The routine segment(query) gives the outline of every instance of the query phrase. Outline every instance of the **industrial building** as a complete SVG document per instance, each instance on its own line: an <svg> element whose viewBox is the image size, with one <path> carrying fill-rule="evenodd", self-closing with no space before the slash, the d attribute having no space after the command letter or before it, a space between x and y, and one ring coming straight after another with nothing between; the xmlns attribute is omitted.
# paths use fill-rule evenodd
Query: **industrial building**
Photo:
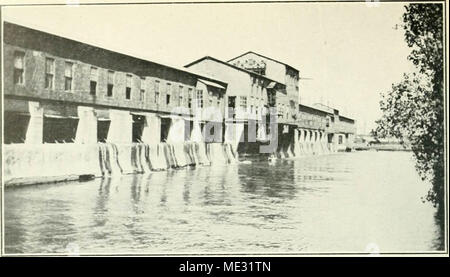
<svg viewBox="0 0 450 277"><path fill-rule="evenodd" d="M62 180L84 176L103 176L115 173L135 173L194 165L224 164L237 162L242 155L262 153L260 146L276 145L265 152L284 158L310 154L319 154L349 149L355 132L353 119L339 115L339 111L325 106L310 107L299 104L299 70L286 64L253 52L248 52L226 62L207 56L193 62L182 68L173 67L11 23L4 21L3 36L3 105L5 181L10 184L40 180Z"/></svg>

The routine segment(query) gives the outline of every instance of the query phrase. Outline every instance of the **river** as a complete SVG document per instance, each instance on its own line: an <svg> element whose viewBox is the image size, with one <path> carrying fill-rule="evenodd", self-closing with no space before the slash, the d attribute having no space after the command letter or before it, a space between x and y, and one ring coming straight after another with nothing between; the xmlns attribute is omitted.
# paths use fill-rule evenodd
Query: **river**
<svg viewBox="0 0 450 277"><path fill-rule="evenodd" d="M411 152L385 152L367 151L306 157L294 160L280 160L273 164L264 161L220 167L187 168L141 175L127 175L89 181L39 185L4 189L4 241L6 254L22 253L123 254L158 254L241 253L264 254L376 252L386 253L435 251L439 244L439 227L434 219L435 209L432 205L421 201L431 185L421 181L414 168Z"/></svg>

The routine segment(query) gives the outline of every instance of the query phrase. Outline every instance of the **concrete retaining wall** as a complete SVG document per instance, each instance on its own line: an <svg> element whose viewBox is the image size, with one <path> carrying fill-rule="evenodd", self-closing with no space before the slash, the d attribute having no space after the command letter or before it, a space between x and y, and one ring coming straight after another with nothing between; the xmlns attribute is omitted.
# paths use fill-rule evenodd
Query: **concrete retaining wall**
<svg viewBox="0 0 450 277"><path fill-rule="evenodd" d="M5 185L28 183L35 183L57 181L64 179L78 179L80 175L88 175L101 176L102 172L99 161L99 144L86 144L82 145L78 144L12 144L3 146L4 164L4 181Z"/></svg>
<svg viewBox="0 0 450 277"><path fill-rule="evenodd" d="M213 143L207 144L198 142L171 143L150 144L140 143L118 144L109 143L89 144L44 144L38 145L18 144L4 145L4 181L6 186L73 180L78 180L82 174L96 177L126 174L140 173L184 167L190 165L222 165L236 162L236 155L230 144Z"/></svg>

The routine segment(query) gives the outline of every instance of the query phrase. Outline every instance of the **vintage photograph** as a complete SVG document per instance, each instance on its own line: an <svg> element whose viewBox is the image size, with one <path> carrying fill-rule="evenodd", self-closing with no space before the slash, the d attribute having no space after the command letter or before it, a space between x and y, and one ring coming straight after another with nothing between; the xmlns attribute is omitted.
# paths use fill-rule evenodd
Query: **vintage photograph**
<svg viewBox="0 0 450 277"><path fill-rule="evenodd" d="M1 254L5 256L38 255L281 255L448 255L448 193L447 130L448 88L444 58L447 54L447 8L445 1L403 2L365 1L343 2L189 2L153 3L148 1L101 3L74 0L49 3L1 1L1 19L2 159Z"/></svg>

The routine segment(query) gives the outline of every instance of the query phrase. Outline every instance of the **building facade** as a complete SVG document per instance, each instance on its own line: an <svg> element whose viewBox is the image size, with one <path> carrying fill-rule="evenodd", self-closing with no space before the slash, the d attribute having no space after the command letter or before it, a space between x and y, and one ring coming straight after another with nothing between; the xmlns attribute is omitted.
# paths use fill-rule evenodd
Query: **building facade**
<svg viewBox="0 0 450 277"><path fill-rule="evenodd" d="M226 99L227 109L225 116L226 128L226 140L232 142L236 147L241 146L241 150L245 152L251 144L260 141L266 141L271 132L270 108L276 108L278 98L280 94L285 95L285 85L259 73L235 66L231 64L212 57L207 56L190 63L186 67L213 77L222 80L227 83Z"/></svg>
<svg viewBox="0 0 450 277"><path fill-rule="evenodd" d="M201 122L213 121L222 122L224 118L211 116L211 112L207 112L210 107L225 113L225 94L227 83L182 70L75 41L10 23L4 22L4 53L5 143L63 143L80 142L92 143L106 141L122 143L143 142L156 143L168 140L168 128L174 108L187 125L196 118ZM186 139L190 139L191 132L180 136Z"/></svg>
<svg viewBox="0 0 450 277"><path fill-rule="evenodd" d="M282 93L277 94L276 106L278 114L278 119L279 123L292 124L297 124L297 112L299 101L299 70L287 64L263 55L250 51L239 56L229 60L228 63L258 73L284 85Z"/></svg>
<svg viewBox="0 0 450 277"><path fill-rule="evenodd" d="M177 68L95 46L4 21L3 32L3 104L5 179L7 185L25 182L55 181L82 176L102 176L118 173L135 173L194 165L225 164L236 162L247 154L275 154L281 157L291 157L349 149L355 132L354 120L339 114L338 110L321 105L310 107L299 104L299 71L288 65L258 54L250 52L226 62L210 57L201 58L182 68Z"/></svg>
<svg viewBox="0 0 450 277"><path fill-rule="evenodd" d="M337 147L337 150L344 150L353 148L353 144L356 133L356 123L354 119L341 115L337 109L328 106L320 103L317 103L312 106L316 109L323 111L327 113L327 119L328 125L326 130L328 137L328 142L331 143Z"/></svg>

